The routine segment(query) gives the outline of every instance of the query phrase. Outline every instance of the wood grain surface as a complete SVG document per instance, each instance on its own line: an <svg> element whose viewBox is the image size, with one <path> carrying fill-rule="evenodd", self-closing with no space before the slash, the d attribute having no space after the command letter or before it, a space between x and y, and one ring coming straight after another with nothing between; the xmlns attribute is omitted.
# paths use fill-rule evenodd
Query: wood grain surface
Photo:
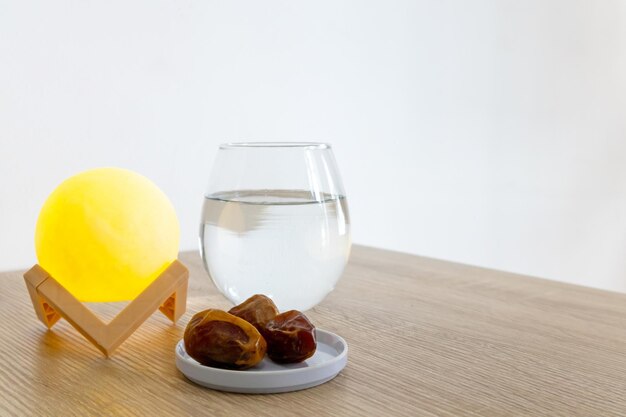
<svg viewBox="0 0 626 417"><path fill-rule="evenodd" d="M349 363L336 379L316 388L292 393L269 395L248 395L217 392L191 384L174 366L174 348L192 314L208 307L229 308L230 304L212 287L196 253L183 253L180 259L191 269L188 312L176 326L156 312L108 360L64 320L48 331L36 318L20 271L0 273L0 415L15 416L201 416L315 416L324 415L347 416L508 416L626 416L626 295L381 250L356 246L345 274L334 292L321 304L307 314L318 327L341 334L349 343ZM118 304L89 304L100 317L111 318L122 307Z"/></svg>

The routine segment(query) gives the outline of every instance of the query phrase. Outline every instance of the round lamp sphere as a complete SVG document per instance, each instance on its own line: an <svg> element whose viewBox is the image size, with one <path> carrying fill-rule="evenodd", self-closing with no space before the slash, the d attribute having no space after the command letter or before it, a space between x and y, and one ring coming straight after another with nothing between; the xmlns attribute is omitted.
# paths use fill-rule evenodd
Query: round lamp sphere
<svg viewBox="0 0 626 417"><path fill-rule="evenodd" d="M132 171L116 168L98 168L81 173L66 180L58 186L48 198L41 210L37 223L35 237L36 252L39 264L66 289L82 302L124 301L133 299L139 294L177 258L179 243L179 226L175 211L167 196L150 180Z"/></svg>

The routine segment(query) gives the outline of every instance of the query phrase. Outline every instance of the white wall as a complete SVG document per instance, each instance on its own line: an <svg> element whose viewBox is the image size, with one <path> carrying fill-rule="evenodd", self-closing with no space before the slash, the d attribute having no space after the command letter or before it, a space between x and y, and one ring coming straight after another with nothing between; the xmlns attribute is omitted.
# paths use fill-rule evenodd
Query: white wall
<svg viewBox="0 0 626 417"><path fill-rule="evenodd" d="M0 269L25 267L34 261L33 232L39 207L56 184L77 171L103 165L125 166L152 178L174 200L182 225L182 249L194 249L202 194L217 144L233 140L321 140L333 143L349 195L355 242L607 288L626 291L626 2L561 0L297 1L38 1L0 0Z"/></svg>

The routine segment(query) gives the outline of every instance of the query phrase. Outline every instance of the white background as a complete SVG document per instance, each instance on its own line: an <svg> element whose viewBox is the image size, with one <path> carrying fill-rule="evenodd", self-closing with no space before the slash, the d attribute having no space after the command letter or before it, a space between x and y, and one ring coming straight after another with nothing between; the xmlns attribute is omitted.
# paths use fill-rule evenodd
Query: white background
<svg viewBox="0 0 626 417"><path fill-rule="evenodd" d="M606 288L626 291L626 1L525 0L334 1L22 1L0 0L0 270L24 267L34 262L33 233L38 211L49 192L63 179L85 168L122 165L153 179L172 198L182 225L182 249L195 249L202 192L218 143L245 139L332 142L350 199L354 242Z"/></svg>

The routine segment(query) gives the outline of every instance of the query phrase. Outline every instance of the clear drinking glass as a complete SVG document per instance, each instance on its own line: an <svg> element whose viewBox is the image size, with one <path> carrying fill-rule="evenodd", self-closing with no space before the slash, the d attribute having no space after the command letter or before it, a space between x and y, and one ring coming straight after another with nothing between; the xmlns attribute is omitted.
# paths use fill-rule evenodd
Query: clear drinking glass
<svg viewBox="0 0 626 417"><path fill-rule="evenodd" d="M200 248L205 267L215 285L223 295L236 305L257 292L271 297L281 311L293 309L305 311L319 303L331 292L342 273L349 257L351 245L350 223L345 193L330 145L322 143L276 143L229 143L220 146L205 194L200 230Z"/></svg>

